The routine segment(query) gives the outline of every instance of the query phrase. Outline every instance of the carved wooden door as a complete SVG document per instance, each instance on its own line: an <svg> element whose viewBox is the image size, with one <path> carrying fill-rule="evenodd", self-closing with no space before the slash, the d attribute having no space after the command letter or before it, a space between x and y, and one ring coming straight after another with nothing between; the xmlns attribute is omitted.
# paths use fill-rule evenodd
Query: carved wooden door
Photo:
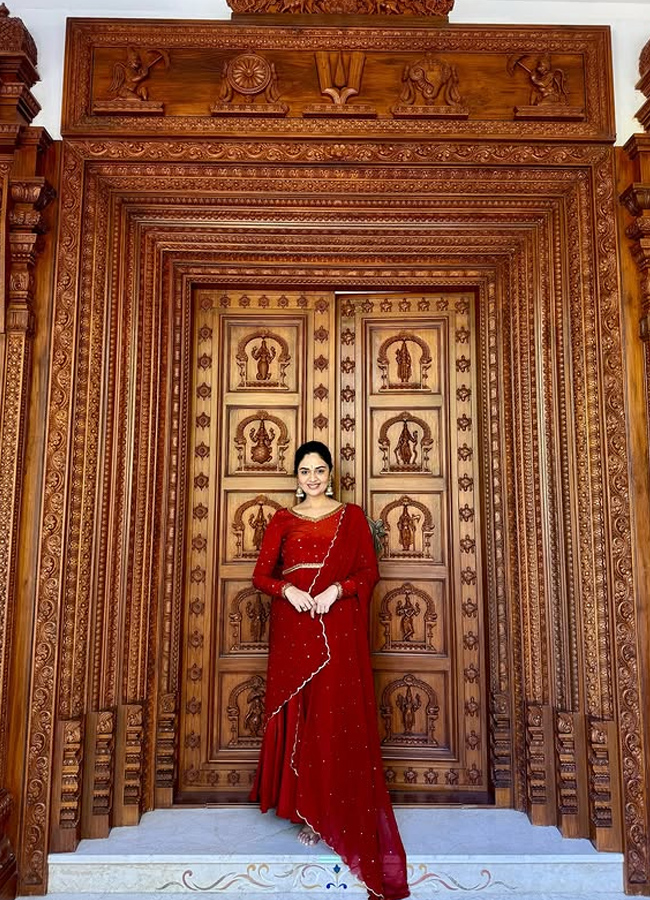
<svg viewBox="0 0 650 900"><path fill-rule="evenodd" d="M479 444L475 307L472 292L428 295L356 295L340 298L340 445L342 498L359 501L380 527L383 550L380 566L381 581L374 593L371 621L371 641L386 777L394 796L404 800L485 802L488 798L486 699L480 542Z"/></svg>
<svg viewBox="0 0 650 900"><path fill-rule="evenodd" d="M253 589L250 578L265 526L277 508L295 504L295 481L292 472L295 447L312 436L334 445L334 296L323 293L199 290L193 295L193 383L187 476L189 494L184 593L184 647L178 799L247 799L261 741L270 599Z"/></svg>
<svg viewBox="0 0 650 900"><path fill-rule="evenodd" d="M330 444L339 463L337 480L342 499L359 502L379 525L383 542L380 583L374 594L371 641L376 677L379 724L390 787L412 800L480 800L488 798L478 490L477 367L474 346L475 319L472 294L336 297L326 293L197 290L194 296L192 408L189 413L188 491L180 764L177 796L181 800L246 800L261 742L270 599L252 588L250 577L266 523L277 507L294 504L293 452L298 444L313 437Z"/></svg>

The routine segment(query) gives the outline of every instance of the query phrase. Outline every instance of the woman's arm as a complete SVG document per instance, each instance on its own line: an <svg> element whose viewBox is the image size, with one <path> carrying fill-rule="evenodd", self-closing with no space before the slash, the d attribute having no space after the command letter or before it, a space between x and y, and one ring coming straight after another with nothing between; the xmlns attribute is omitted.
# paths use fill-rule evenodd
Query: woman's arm
<svg viewBox="0 0 650 900"><path fill-rule="evenodd" d="M309 611L314 606L314 600L307 592L303 591L288 581L275 577L281 559L282 543L284 532L281 515L277 512L269 523L265 531L260 552L253 573L252 580L254 587L270 596L283 597L299 612Z"/></svg>
<svg viewBox="0 0 650 900"><path fill-rule="evenodd" d="M281 557L282 541L284 532L281 511L274 514L265 531L260 552L253 573L252 580L254 587L270 596L282 596L283 586L290 584L285 580L275 577Z"/></svg>

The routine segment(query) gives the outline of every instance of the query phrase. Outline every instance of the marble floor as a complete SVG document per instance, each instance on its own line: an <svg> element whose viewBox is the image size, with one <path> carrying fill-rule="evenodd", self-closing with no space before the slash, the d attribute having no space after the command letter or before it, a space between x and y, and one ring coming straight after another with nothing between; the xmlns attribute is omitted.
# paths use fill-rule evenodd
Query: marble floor
<svg viewBox="0 0 650 900"><path fill-rule="evenodd" d="M366 892L357 880L323 842L311 849L295 841L295 827L271 814L261 815L253 808L182 808L146 813L138 827L114 828L107 839L82 841L74 854L51 854L49 860L49 896L83 900L171 900L193 894L228 894L240 900L256 900L273 895L274 900L294 900L301 895L316 900L344 895L365 898ZM497 900L585 900L623 900L622 883L622 855L598 853L588 840L564 839L555 827L533 827L525 815L512 810L468 808L397 809L396 813L409 860L409 881L414 899L478 894Z"/></svg>

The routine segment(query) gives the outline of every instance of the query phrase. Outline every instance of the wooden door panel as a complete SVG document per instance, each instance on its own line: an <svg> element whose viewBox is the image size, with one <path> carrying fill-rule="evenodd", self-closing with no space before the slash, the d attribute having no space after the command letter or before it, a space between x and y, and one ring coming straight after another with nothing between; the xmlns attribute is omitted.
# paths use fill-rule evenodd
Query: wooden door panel
<svg viewBox="0 0 650 900"><path fill-rule="evenodd" d="M361 503L381 529L383 549L380 565L381 580L374 594L371 636L380 729L387 780L396 795L406 799L488 800L486 691L480 547L480 518L476 325L473 293L443 293L426 295L353 295L342 298L340 401L342 444L341 483L344 497Z"/></svg>
<svg viewBox="0 0 650 900"><path fill-rule="evenodd" d="M193 368L195 378L190 415L190 498L186 545L186 573L184 587L184 673L181 718L180 772L177 793L178 799L247 799L261 741L270 599L252 587L251 575L266 525L276 509L295 504L295 480L292 473L294 449L303 441L314 436L332 445L334 430L334 370L330 363L334 329L334 298L322 293L200 290L193 297Z"/></svg>
<svg viewBox="0 0 650 900"><path fill-rule="evenodd" d="M336 323L334 298L323 294L231 292L227 297L204 288L195 295L193 423L185 596L185 694L183 700L180 799L246 799L261 742L270 599L253 588L250 579L264 531L275 509L295 503L291 460L298 442L313 437L329 442L340 461L336 477L342 498L362 504L382 532L381 581L373 596L370 635L376 684L379 726L389 785L412 800L487 798L486 706L483 643L482 579L479 554L478 455L476 451L477 385L473 296L469 294L355 296L341 299ZM339 384L330 362L338 354ZM339 404L338 430L333 419Z"/></svg>

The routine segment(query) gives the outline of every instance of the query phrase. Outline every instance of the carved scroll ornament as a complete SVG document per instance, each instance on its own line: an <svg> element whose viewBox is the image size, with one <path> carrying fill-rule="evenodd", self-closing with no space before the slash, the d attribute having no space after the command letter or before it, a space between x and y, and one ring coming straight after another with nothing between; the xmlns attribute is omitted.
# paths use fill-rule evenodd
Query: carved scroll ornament
<svg viewBox="0 0 650 900"><path fill-rule="evenodd" d="M456 67L428 53L424 57L412 65L405 65L402 77L403 85L399 103L393 107L393 114L397 117L426 117L467 118L470 110L463 105L459 87L459 80Z"/></svg>

